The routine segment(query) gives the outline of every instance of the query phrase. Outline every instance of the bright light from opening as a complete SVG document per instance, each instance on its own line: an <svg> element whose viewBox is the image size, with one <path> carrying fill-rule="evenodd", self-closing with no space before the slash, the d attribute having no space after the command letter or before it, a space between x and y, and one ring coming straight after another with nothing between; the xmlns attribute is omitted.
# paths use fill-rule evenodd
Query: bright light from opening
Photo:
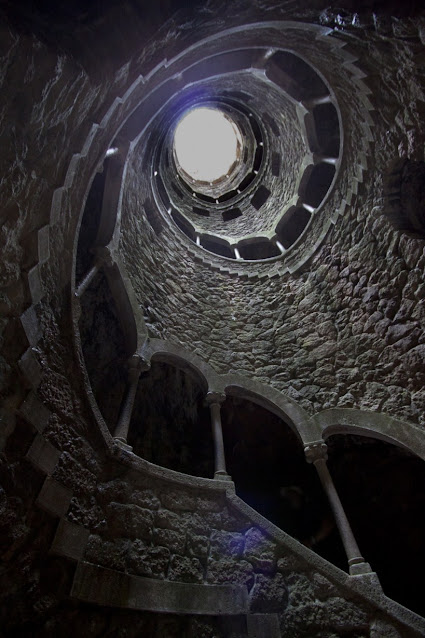
<svg viewBox="0 0 425 638"><path fill-rule="evenodd" d="M174 147L178 163L185 172L195 180L212 182L227 175L233 163L237 160L239 135L236 127L222 112L216 109L202 107L190 111L177 125L174 138Z"/></svg>

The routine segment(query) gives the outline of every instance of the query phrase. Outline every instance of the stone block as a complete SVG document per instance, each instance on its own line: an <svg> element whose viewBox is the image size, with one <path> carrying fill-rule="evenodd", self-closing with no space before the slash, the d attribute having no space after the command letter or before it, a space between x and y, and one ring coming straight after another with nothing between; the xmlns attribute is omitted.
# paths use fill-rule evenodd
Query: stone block
<svg viewBox="0 0 425 638"><path fill-rule="evenodd" d="M239 557L243 554L245 543L245 538L243 534L223 531L213 531L210 540L210 553L213 558Z"/></svg>
<svg viewBox="0 0 425 638"><path fill-rule="evenodd" d="M34 391L31 391L19 408L20 415L24 417L26 421L33 425L38 431L41 434L48 423L50 415L50 410L43 404Z"/></svg>
<svg viewBox="0 0 425 638"><path fill-rule="evenodd" d="M189 556L196 556L201 558L205 558L208 556L209 546L209 540L208 536L204 535L200 535L188 533L187 536L187 542L186 549Z"/></svg>
<svg viewBox="0 0 425 638"><path fill-rule="evenodd" d="M235 583L246 587L248 591L250 591L255 581L255 575L252 565L246 561L242 560L236 560L229 558L216 561L217 560L209 559L207 566L207 582L220 584L227 583Z"/></svg>
<svg viewBox="0 0 425 638"><path fill-rule="evenodd" d="M403 362L406 368L409 369L410 373L411 374L415 372L422 372L425 367L425 344L421 344L411 349L407 354L403 356Z"/></svg>
<svg viewBox="0 0 425 638"><path fill-rule="evenodd" d="M259 612L262 613L283 613L288 603L288 592L285 581L281 573L277 573L274 577L270 577L263 574L257 574L254 586L250 593L250 608L253 613Z"/></svg>
<svg viewBox="0 0 425 638"><path fill-rule="evenodd" d="M161 504L159 498L154 494L152 490L137 490L132 492L129 498L129 502L137 505L140 507L152 510L157 510Z"/></svg>
<svg viewBox="0 0 425 638"><path fill-rule="evenodd" d="M37 434L25 457L37 468L48 475L52 474L60 457L60 451L58 450L41 435Z"/></svg>
<svg viewBox="0 0 425 638"><path fill-rule="evenodd" d="M321 600L331 597L336 595L337 591L335 587L332 582L327 579L326 577L319 573L314 573L312 577L312 585L314 589L315 596Z"/></svg>
<svg viewBox="0 0 425 638"><path fill-rule="evenodd" d="M50 253L50 244L49 239L50 227L51 226L47 225L39 229L38 234L38 258L40 263L44 263L49 259Z"/></svg>
<svg viewBox="0 0 425 638"><path fill-rule="evenodd" d="M146 540L150 540L152 536L152 530L154 513L149 510L141 508L136 505L132 505L117 503L111 503L107 509L107 515L109 527L109 532L115 535L130 538L142 538Z"/></svg>
<svg viewBox="0 0 425 638"><path fill-rule="evenodd" d="M166 529L181 530L182 526L182 521L180 517L176 514L172 512L165 510L159 510L155 516L154 523L155 527L160 528Z"/></svg>
<svg viewBox="0 0 425 638"><path fill-rule="evenodd" d="M29 343L31 346L35 346L41 338L42 334L41 327L34 306L32 305L21 315L20 319Z"/></svg>
<svg viewBox="0 0 425 638"><path fill-rule="evenodd" d="M260 529L256 528L252 528L245 534L245 556L247 560L263 561L265 567L269 564L275 562L275 544L266 537Z"/></svg>
<svg viewBox="0 0 425 638"><path fill-rule="evenodd" d="M170 550L164 547L154 547L146 546L142 541L135 541L129 548L127 555L127 567L130 572L143 576L147 576L157 578L165 578L168 568L170 557Z"/></svg>
<svg viewBox="0 0 425 638"><path fill-rule="evenodd" d="M128 483L119 479L115 479L106 483L100 483L97 488L98 496L99 500L104 504L108 504L111 502L120 502L127 503L130 497L130 493Z"/></svg>
<svg viewBox="0 0 425 638"><path fill-rule="evenodd" d="M193 513L184 512L179 520L183 520L186 529L191 532L206 535L210 533L212 529L220 528L221 523L220 514L212 512L205 512L203 515L199 513Z"/></svg>
<svg viewBox="0 0 425 638"><path fill-rule="evenodd" d="M223 499L221 495L217 495L216 497L199 496L197 499L196 511L202 512L206 511L215 512L221 512L223 509Z"/></svg>
<svg viewBox="0 0 425 638"><path fill-rule="evenodd" d="M73 183L75 177L78 171L80 158L81 158L80 154L74 154L71 159L70 163L69 163L64 184L65 188L67 189L71 187Z"/></svg>
<svg viewBox="0 0 425 638"><path fill-rule="evenodd" d="M95 474L85 467L67 451L63 451L61 454L58 465L54 473L54 478L68 487L76 494L87 494L94 493L96 488L96 478ZM91 466L95 469L95 466Z"/></svg>
<svg viewBox="0 0 425 638"><path fill-rule="evenodd" d="M171 559L169 569L168 578L172 581L180 581L190 583L201 583L203 580L203 568L200 562L197 558L191 558L174 554Z"/></svg>
<svg viewBox="0 0 425 638"><path fill-rule="evenodd" d="M72 496L72 492L61 484L47 476L41 489L36 502L40 507L52 514L61 517L65 516L65 515L68 510Z"/></svg>
<svg viewBox="0 0 425 638"><path fill-rule="evenodd" d="M39 386L41 379L41 374L42 372L41 367L36 358L32 350L32 348L28 348L22 356L18 364L21 371L25 376L32 388L36 388Z"/></svg>
<svg viewBox="0 0 425 638"><path fill-rule="evenodd" d="M62 519L59 523L51 548L52 553L68 557L76 561L81 560L84 554L87 542L89 538L89 531L84 528L83 527Z"/></svg>
<svg viewBox="0 0 425 638"><path fill-rule="evenodd" d="M292 606L295 607L302 605L308 602L314 602L316 598L315 591L309 578L303 574L293 573L285 577L285 583L289 591L289 601Z"/></svg>
<svg viewBox="0 0 425 638"><path fill-rule="evenodd" d="M64 188L60 187L55 190L53 194L50 218L52 224L56 224L60 220L62 211L64 204L63 200L64 198Z"/></svg>
<svg viewBox="0 0 425 638"><path fill-rule="evenodd" d="M43 285L41 280L40 271L39 265L37 264L27 273L28 281L31 297L33 304L37 304L41 300L44 295Z"/></svg>
<svg viewBox="0 0 425 638"><path fill-rule="evenodd" d="M86 156L89 150L91 145L99 130L99 125L97 124L93 124L90 130L84 143L83 150L82 148L81 154L82 156Z"/></svg>
<svg viewBox="0 0 425 638"><path fill-rule="evenodd" d="M96 564L115 569L124 571L127 563L128 555L131 544L128 539L117 539L110 541L104 539L98 535L94 534L89 536L84 555L84 559Z"/></svg>
<svg viewBox="0 0 425 638"><path fill-rule="evenodd" d="M231 510L226 507L220 514L220 524L217 526L228 531L240 532L244 532L248 530L252 525L252 521L244 518L238 514L233 514Z"/></svg>
<svg viewBox="0 0 425 638"><path fill-rule="evenodd" d="M156 529L154 532L153 539L155 544L166 547L172 552L175 553L180 554L184 552L186 539L185 534L186 533L173 530L165 529Z"/></svg>

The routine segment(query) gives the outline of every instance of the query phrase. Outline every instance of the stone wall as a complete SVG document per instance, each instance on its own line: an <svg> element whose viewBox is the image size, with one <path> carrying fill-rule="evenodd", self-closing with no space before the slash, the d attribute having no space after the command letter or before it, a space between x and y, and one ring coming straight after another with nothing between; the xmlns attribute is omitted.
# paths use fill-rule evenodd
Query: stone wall
<svg viewBox="0 0 425 638"><path fill-rule="evenodd" d="M282 633L282 637L309 636L312 631L319 631L324 638L334 635L335 630L343 629L344 636L369 636L370 625L374 617L372 609L354 594L345 592L322 573L312 569L309 563L291 552L259 526L236 511L223 496L204 493L200 490L163 488L151 480L135 489L125 481L117 479L97 486L97 511L86 509L77 499L71 502L68 519L75 523L83 524L91 529L83 560L112 569L130 574L175 582L203 584L235 584L245 586L249 593L249 608L251 613L279 614Z"/></svg>
<svg viewBox="0 0 425 638"><path fill-rule="evenodd" d="M144 189L137 160L127 179L123 247L124 258L151 334L179 343L205 359L220 373L237 372L273 385L297 400L311 414L330 407L354 407L379 411L423 425L423 367L425 351L423 327L423 280L425 261L423 240L394 230L386 218L382 184L388 162L397 155L423 159L423 135L420 124L424 111L423 74L419 65L422 31L408 21L405 25L393 19L391 46L388 45L388 29L351 28L353 36L364 38L358 62L372 91L369 97L373 105L373 145L364 182L344 217L339 220L311 264L295 274L267 278L264 263L259 267L262 277L255 277L255 268L246 269L250 276L240 278L213 271L185 250L185 244L166 228L158 235L144 220L142 193ZM344 164L349 165L356 140L346 139ZM335 202L344 197L345 177L336 187ZM341 105L343 117L356 118L346 102ZM143 269L138 268L135 253L143 255Z"/></svg>
<svg viewBox="0 0 425 638"><path fill-rule="evenodd" d="M68 599L76 564L70 559L49 554L60 520L75 524L90 534L85 559L130 573L179 582L220 583L236 577L249 586L252 609L282 612L282 630L286 636L307 636L320 628L323 638L397 635L397 629L353 594L337 588L306 560L294 563L271 534L267 534L248 516L242 520L230 512L224 499L207 499L182 486L178 495L153 481L150 487L134 487L126 464L108 458L87 398L81 364L74 352L69 295L75 234L80 211L64 202L50 236L48 226L53 194L63 183L73 153L80 153L92 124L100 122L116 96L123 94L139 71L129 64L112 64L114 48L108 61L114 76L101 82L103 57L84 65L48 40L41 42L25 27L20 33L4 24L1 28L2 72L1 121L12 123L2 129L2 233L1 308L2 312L0 505L2 529L1 615L3 635L122 635L180 636L244 636L236 617L230 633L219 618L163 616L147 612L97 608ZM402 237L394 244L393 234L380 217L370 226L368 246L355 216L379 203L363 194L344 233L352 232L360 252L352 254L335 230L332 243L322 249L320 267L282 279L246 282L217 273L187 257L165 232L157 237L146 222L139 246L145 266L137 272L137 287L152 334L166 337L196 351L220 372L235 370L271 383L299 399L311 411L343 403L342 398L351 392L353 405L360 405L367 395L368 384L392 385L378 407L373 402L381 386L370 386L371 407L419 421L422 356L421 305L422 243ZM369 353L371 338L351 340L352 306L365 311L357 319L360 338L372 334L377 351L385 346L392 369L379 370ZM87 168L86 182L78 185L83 194L109 143L106 132ZM49 510L39 494L53 484L54 498ZM397 276L397 308L392 307L392 277ZM402 147L409 149L416 135L405 133ZM418 129L417 124L400 120L399 130ZM178 49L178 30L165 31ZM378 264L378 255L391 250L389 262ZM333 284L339 276L348 281L342 291ZM151 43L145 50L145 61L156 47ZM87 70L96 64L99 76L91 76ZM394 131L392 143L395 152L399 137ZM344 344L347 360L337 354ZM101 50L106 52L108 40L105 34ZM415 373L407 378L406 365ZM381 144L387 139L380 128Z"/></svg>

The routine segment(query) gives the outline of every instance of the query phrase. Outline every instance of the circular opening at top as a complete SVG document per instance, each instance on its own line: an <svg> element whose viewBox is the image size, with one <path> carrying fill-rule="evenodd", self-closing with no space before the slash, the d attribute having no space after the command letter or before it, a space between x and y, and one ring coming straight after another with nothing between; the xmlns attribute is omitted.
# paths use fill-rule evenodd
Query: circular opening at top
<svg viewBox="0 0 425 638"><path fill-rule="evenodd" d="M179 122L174 133L174 151L178 165L191 179L195 181L212 183L227 177L233 168L236 161L240 158L241 144L241 136L235 123L222 111L216 108L202 107L191 110Z"/></svg>

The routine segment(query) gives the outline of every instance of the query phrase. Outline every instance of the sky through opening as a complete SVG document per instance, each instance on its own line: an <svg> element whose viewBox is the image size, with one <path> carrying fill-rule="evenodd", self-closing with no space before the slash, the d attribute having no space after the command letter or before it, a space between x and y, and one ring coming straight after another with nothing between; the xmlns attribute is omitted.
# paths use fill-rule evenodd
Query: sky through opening
<svg viewBox="0 0 425 638"><path fill-rule="evenodd" d="M204 107L194 109L181 119L176 128L174 139L174 146L177 160L181 168L194 180L212 182L227 175L231 167L238 157L238 135L236 127L222 112L217 109Z"/></svg>

